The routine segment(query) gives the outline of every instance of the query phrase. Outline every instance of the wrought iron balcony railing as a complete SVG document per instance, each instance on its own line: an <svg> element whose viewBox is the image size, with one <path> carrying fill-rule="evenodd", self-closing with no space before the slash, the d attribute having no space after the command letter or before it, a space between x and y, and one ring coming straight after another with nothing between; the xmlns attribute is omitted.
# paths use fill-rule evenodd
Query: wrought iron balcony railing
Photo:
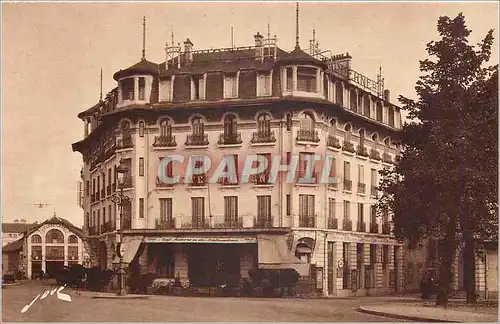
<svg viewBox="0 0 500 324"><path fill-rule="evenodd" d="M133 142L132 137L124 137L120 139L119 138L117 145L116 144L116 149L120 149L133 148Z"/></svg>
<svg viewBox="0 0 500 324"><path fill-rule="evenodd" d="M220 221L216 221L214 225L215 228L242 228L243 226L243 218L241 217L239 217L235 219L225 219Z"/></svg>
<svg viewBox="0 0 500 324"><path fill-rule="evenodd" d="M370 225L370 233L373 233L378 234L379 230L378 225L376 222L371 222Z"/></svg>
<svg viewBox="0 0 500 324"><path fill-rule="evenodd" d="M382 225L382 234L389 235L390 233L390 225L389 223L385 223L383 224Z"/></svg>
<svg viewBox="0 0 500 324"><path fill-rule="evenodd" d="M362 146L358 146L357 151L356 153L361 156L366 157L368 157L368 149L366 147Z"/></svg>
<svg viewBox="0 0 500 324"><path fill-rule="evenodd" d="M251 182L252 182L257 185L263 185L270 184L269 181L269 173L265 172L255 175L252 175L251 178Z"/></svg>
<svg viewBox="0 0 500 324"><path fill-rule="evenodd" d="M242 143L241 134L241 133L237 132L239 133L230 134L224 133L220 134L218 144L221 145L231 145L240 144Z"/></svg>
<svg viewBox="0 0 500 324"><path fill-rule="evenodd" d="M197 175L192 175L191 179L191 183L188 184L191 186L205 186L207 183L207 179L206 174L195 174Z"/></svg>
<svg viewBox="0 0 500 324"><path fill-rule="evenodd" d="M177 145L176 142L175 136L155 136L155 139L153 145L155 147L174 147Z"/></svg>
<svg viewBox="0 0 500 324"><path fill-rule="evenodd" d="M259 216L261 217L254 218L254 228L269 228L273 227L273 218L271 217Z"/></svg>
<svg viewBox="0 0 500 324"><path fill-rule="evenodd" d="M380 161L381 160L380 153L378 150L372 149L370 151L370 157L371 159Z"/></svg>
<svg viewBox="0 0 500 324"><path fill-rule="evenodd" d="M276 142L276 139L274 135L274 131L270 131L268 132L253 132L251 142L254 143L269 143Z"/></svg>
<svg viewBox="0 0 500 324"><path fill-rule="evenodd" d="M320 141L317 130L311 130L299 129L297 135L297 140L299 141L312 142L316 143Z"/></svg>
<svg viewBox="0 0 500 324"><path fill-rule="evenodd" d="M342 229L346 231L352 231L352 221L348 219L344 219L343 221L343 225Z"/></svg>
<svg viewBox="0 0 500 324"><path fill-rule="evenodd" d="M192 221L188 223L184 223L182 224L182 228L198 229L209 228L210 228L210 223L208 219L202 218L201 219L197 219Z"/></svg>
<svg viewBox="0 0 500 324"><path fill-rule="evenodd" d="M305 178L306 174L302 173L304 172L299 172L298 178L297 179L297 183L300 184L317 184L319 181L319 173L317 172L313 172L309 178Z"/></svg>
<svg viewBox="0 0 500 324"><path fill-rule="evenodd" d="M384 153L383 156L382 161L386 163L393 163L393 161L391 157L388 153Z"/></svg>
<svg viewBox="0 0 500 324"><path fill-rule="evenodd" d="M299 215L299 227L315 228L316 226L316 215Z"/></svg>
<svg viewBox="0 0 500 324"><path fill-rule="evenodd" d="M188 146L204 146L209 144L208 138L208 134L188 134L186 140L185 145Z"/></svg>
<svg viewBox="0 0 500 324"><path fill-rule="evenodd" d="M373 197L377 197L377 187L372 185L370 188L370 196Z"/></svg>
<svg viewBox="0 0 500 324"><path fill-rule="evenodd" d="M344 141L343 143L342 150L352 153L356 153L355 152L354 144L352 142L348 141Z"/></svg>
<svg viewBox="0 0 500 324"><path fill-rule="evenodd" d="M173 219L171 218L161 219L161 218L155 220L155 229L173 229L175 228L175 224Z"/></svg>
<svg viewBox="0 0 500 324"><path fill-rule="evenodd" d="M366 184L364 183L359 183L358 181L358 185L357 189L358 188L357 192L361 194L365 194L366 188Z"/></svg>
<svg viewBox="0 0 500 324"><path fill-rule="evenodd" d="M340 140L334 136L333 135L329 135L327 139L327 145L328 147L332 147L338 149L342 148L341 147Z"/></svg>
<svg viewBox="0 0 500 324"><path fill-rule="evenodd" d="M330 229L338 229L338 219L335 217L329 217L328 219L327 228Z"/></svg>
<svg viewBox="0 0 500 324"><path fill-rule="evenodd" d="M360 232L366 232L366 223L364 222L360 222L358 221L357 227L357 231Z"/></svg>
<svg viewBox="0 0 500 324"><path fill-rule="evenodd" d="M168 183L162 182L157 176L156 181L156 187L163 188L173 187L174 185L174 183Z"/></svg>
<svg viewBox="0 0 500 324"><path fill-rule="evenodd" d="M344 179L343 182L343 190L350 191L352 190L352 180L348 179Z"/></svg>

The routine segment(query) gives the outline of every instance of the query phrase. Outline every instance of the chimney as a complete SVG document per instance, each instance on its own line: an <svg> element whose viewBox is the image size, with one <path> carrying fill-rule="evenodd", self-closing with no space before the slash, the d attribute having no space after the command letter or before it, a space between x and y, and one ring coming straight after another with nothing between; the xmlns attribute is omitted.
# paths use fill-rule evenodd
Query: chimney
<svg viewBox="0 0 500 324"><path fill-rule="evenodd" d="M21 219L21 223L26 223L26 219Z"/></svg>
<svg viewBox="0 0 500 324"><path fill-rule="evenodd" d="M193 58L192 49L193 51L193 44L188 37L186 41L184 41L184 49L185 61L188 63L192 62Z"/></svg>
<svg viewBox="0 0 500 324"><path fill-rule="evenodd" d="M258 31L256 35L254 35L255 45L255 58L258 60L263 60L264 53L263 48L263 38L264 38Z"/></svg>
<svg viewBox="0 0 500 324"><path fill-rule="evenodd" d="M14 223L19 223L19 221L20 220L16 219L15 218Z"/></svg>
<svg viewBox="0 0 500 324"><path fill-rule="evenodd" d="M390 102L390 90L386 90L388 89L384 90L384 100L388 102Z"/></svg>

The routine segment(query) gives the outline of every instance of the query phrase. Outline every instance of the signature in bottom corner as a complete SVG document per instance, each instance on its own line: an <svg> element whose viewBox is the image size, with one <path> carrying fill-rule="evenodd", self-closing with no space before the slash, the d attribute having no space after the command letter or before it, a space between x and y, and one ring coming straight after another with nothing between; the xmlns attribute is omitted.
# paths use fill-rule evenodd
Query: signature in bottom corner
<svg viewBox="0 0 500 324"><path fill-rule="evenodd" d="M51 290L49 290L45 291L42 295L38 294L33 301L29 304L24 306L22 310L21 309L21 313L25 313L40 297L40 301L41 300L47 297L49 294L52 295L56 293L57 298L64 301L71 302L71 297L69 294L61 293L61 291L67 286L65 285Z"/></svg>

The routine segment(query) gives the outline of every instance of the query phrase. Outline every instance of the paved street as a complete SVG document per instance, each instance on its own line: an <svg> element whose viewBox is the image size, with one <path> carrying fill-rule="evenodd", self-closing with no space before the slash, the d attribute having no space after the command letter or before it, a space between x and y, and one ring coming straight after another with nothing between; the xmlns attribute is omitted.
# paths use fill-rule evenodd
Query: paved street
<svg viewBox="0 0 500 324"><path fill-rule="evenodd" d="M354 310L361 305L380 304L382 299L372 297L341 299L273 299L227 298L203 298L185 297L153 296L148 300L123 300L91 299L95 293L85 292L80 296L70 289L65 289L60 292L71 295L72 301L68 302L57 299L56 294L37 301L23 315L20 310L32 301L37 295L57 287L43 286L38 282L28 282L20 285L3 288L3 321L53 321L57 322L68 321L88 322L93 321L196 321L321 321L336 322L340 321L373 322L402 321L379 316L360 313Z"/></svg>

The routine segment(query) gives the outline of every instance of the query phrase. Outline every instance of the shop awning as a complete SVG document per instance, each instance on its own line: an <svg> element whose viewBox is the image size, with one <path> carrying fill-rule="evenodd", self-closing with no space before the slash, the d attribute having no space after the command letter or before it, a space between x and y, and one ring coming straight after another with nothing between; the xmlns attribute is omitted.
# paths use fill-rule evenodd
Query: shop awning
<svg viewBox="0 0 500 324"><path fill-rule="evenodd" d="M125 254L123 258L123 262L126 263L131 263L138 251L140 246L143 241L143 237L124 237L122 244L123 245L125 250ZM119 258L117 255L112 263L117 263L119 262Z"/></svg>
<svg viewBox="0 0 500 324"><path fill-rule="evenodd" d="M207 237L194 237L191 236L187 237L146 237L144 240L145 243L191 243L189 244L198 243L212 243L217 244L221 243L230 244L253 244L257 243L257 239L253 237L237 237L233 236L221 237L213 237L215 236Z"/></svg>
<svg viewBox="0 0 500 324"><path fill-rule="evenodd" d="M277 235L258 235L257 239L258 241L258 260L259 268L264 269L294 269L302 276L308 276L310 265L295 257L289 249L285 237Z"/></svg>

